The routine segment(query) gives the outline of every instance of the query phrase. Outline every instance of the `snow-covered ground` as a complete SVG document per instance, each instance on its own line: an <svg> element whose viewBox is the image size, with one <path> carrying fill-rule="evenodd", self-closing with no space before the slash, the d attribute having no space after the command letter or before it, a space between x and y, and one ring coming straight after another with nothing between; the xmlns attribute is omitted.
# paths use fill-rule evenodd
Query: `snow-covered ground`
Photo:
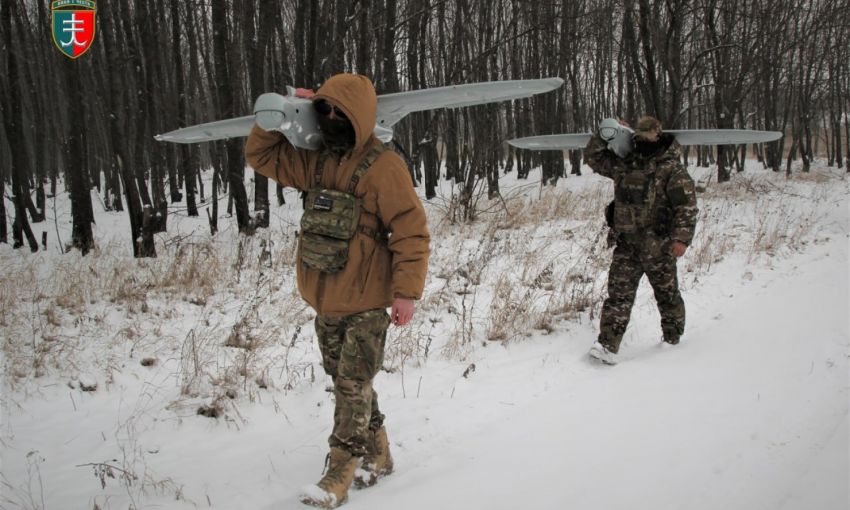
<svg viewBox="0 0 850 510"><path fill-rule="evenodd" d="M611 185L599 176L570 177L547 190L507 175L502 182L508 216L498 203L474 225L451 225L447 195L426 205L435 241L427 290L414 324L391 332L384 371L376 379L397 471L373 488L352 492L345 508L630 509L847 509L850 505L849 348L850 185L842 171L820 167L810 176L786 177L752 169L700 195L701 218L697 239L679 266L688 315L688 327L679 347L661 347L657 312L648 283L641 286L617 367L593 364L585 354L595 339L610 250L605 250L601 216ZM292 242L300 207L295 193L287 192L287 206L274 208L272 228L238 243L233 219L222 218L218 237L210 241L206 221L173 214L168 233L158 238L159 259L136 261L131 258L126 213L97 213L99 250L90 257L57 254L54 222L36 228L51 233L50 250L35 255L0 244L0 331L3 335L2 508L179 508L268 509L298 508L297 490L321 477L333 405L313 337L311 315L293 292ZM59 197L59 230L67 240L70 218L64 196ZM204 405L221 413L214 419L197 414ZM708 170L690 169L703 182Z"/></svg>

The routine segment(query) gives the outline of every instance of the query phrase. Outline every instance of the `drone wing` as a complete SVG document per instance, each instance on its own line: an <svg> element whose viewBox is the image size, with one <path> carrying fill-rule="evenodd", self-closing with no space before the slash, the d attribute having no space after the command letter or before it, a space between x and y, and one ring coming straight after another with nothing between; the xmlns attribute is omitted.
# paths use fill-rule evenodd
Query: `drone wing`
<svg viewBox="0 0 850 510"><path fill-rule="evenodd" d="M411 112L441 108L455 108L521 98L552 90L564 84L561 78L487 82L443 87L382 95L378 97L376 135L386 142L392 138L391 127ZM298 108L303 103L309 103L308 99L294 98L294 88L287 97L272 93L260 95L254 108L257 113L278 112L283 115L269 117L269 123L277 122L281 125L275 129L270 123L263 128L280 130L297 147L315 149L318 142L317 137L311 136L317 132L312 108ZM213 122L184 128L155 136L156 140L179 143L193 143L248 136L255 121L260 121L260 116L250 115L243 117Z"/></svg>
<svg viewBox="0 0 850 510"><path fill-rule="evenodd" d="M537 150L567 150L582 149L586 146L592 135L591 133L575 133L571 134L561 134L534 136L508 140L509 144L518 148Z"/></svg>
<svg viewBox="0 0 850 510"><path fill-rule="evenodd" d="M673 134L680 145L717 145L758 143L775 141L782 137L782 133L777 131L765 131L730 129L700 129L696 130L670 130L665 132Z"/></svg>
<svg viewBox="0 0 850 510"><path fill-rule="evenodd" d="M166 133L154 136L157 141L161 141L179 143L194 143L218 140L236 137L246 137L250 132L255 121L255 115L251 115L242 117L212 122L179 129Z"/></svg>
<svg viewBox="0 0 850 510"><path fill-rule="evenodd" d="M563 85L563 79L555 77L541 79L486 82L434 88L387 94L378 97L377 116L377 127L390 128L411 112L445 108L455 108L529 97L533 95L553 90Z"/></svg>
<svg viewBox="0 0 850 510"><path fill-rule="evenodd" d="M706 129L704 130L670 130L665 132L674 135L679 145L715 145L761 143L774 141L782 137L782 133L777 131L765 131L726 129L718 129L714 130ZM571 150L584 148L592 135L588 133L579 133L577 134L559 134L527 137L509 140L508 143L518 148L536 150Z"/></svg>

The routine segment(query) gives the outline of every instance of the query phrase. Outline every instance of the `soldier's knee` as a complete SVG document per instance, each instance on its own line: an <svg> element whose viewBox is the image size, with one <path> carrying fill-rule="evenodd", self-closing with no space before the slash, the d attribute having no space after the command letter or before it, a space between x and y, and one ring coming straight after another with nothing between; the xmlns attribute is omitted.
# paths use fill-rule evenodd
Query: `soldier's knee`
<svg viewBox="0 0 850 510"><path fill-rule="evenodd" d="M337 391L346 395L353 396L358 396L368 394L371 398L372 389L370 381L365 381L340 375L338 375L334 381Z"/></svg>

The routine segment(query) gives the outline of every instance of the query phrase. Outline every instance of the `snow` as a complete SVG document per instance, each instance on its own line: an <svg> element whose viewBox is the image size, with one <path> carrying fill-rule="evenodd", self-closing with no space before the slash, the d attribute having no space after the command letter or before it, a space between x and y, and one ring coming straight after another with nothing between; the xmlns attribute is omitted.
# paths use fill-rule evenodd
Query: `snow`
<svg viewBox="0 0 850 510"><path fill-rule="evenodd" d="M850 507L849 338L850 185L838 171L820 166L811 178L791 179L752 169L725 188L714 183L701 199L701 233L679 266L688 315L685 335L678 346L663 346L651 288L643 281L616 367L593 362L587 354L598 329L598 308L562 310L551 304L565 275L587 275L586 291L596 297L604 288L607 251L597 251L601 208L534 225L504 228L487 238L485 220L469 227L442 222L446 199L427 204L435 249L425 299L412 326L392 330L387 367L376 379L396 470L372 488L350 491L345 508L474 508L845 509ZM313 338L311 315L292 292L292 268L285 262L301 204L290 190L285 207L272 209L272 226L264 238L275 242L268 268L258 255L260 240L236 243L235 219L223 219L212 247L224 255L218 268L202 266L190 279L216 285L237 271L229 262L244 254L239 277L208 295L168 293L141 283L178 281L209 237L205 217L169 216L169 237L158 237L159 260L133 261L125 212L97 215L98 258L0 248L3 274L22 273L46 295L26 294L9 315L0 292L0 326L3 337L2 508L198 508L239 509L306 508L298 500L300 490L321 478L334 404ZM562 180L554 190L536 188L509 175L501 180L506 197L528 211L554 193L557 208L597 190L605 205L607 181L588 173ZM30 344L67 346L58 362L22 376L19 347ZM498 302L527 306L504 327L506 341L486 341ZM122 292L143 298L114 299L116 289L74 286L90 272L124 281ZM220 347L228 337L261 344L274 336L270 346L256 350ZM71 228L64 194L58 215L65 240ZM212 419L196 414L199 404L218 405L222 416ZM190 233L182 260L166 244ZM79 305L51 306L58 295L86 296ZM53 289L45 282L56 268L68 277ZM527 327L549 305L546 327ZM702 180L707 170L689 169ZM36 342L50 331L55 340ZM239 379L241 367L252 376Z"/></svg>
<svg viewBox="0 0 850 510"><path fill-rule="evenodd" d="M303 487L300 492L299 497L300 500L309 500L317 502L329 508L334 508L337 504L337 499L335 494L326 491L314 484L310 484Z"/></svg>

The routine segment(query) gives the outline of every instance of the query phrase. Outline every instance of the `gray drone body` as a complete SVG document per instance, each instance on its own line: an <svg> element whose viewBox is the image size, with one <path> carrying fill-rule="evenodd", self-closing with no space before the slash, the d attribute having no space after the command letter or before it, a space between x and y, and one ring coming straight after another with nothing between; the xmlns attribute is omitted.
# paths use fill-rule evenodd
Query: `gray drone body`
<svg viewBox="0 0 850 510"><path fill-rule="evenodd" d="M616 119L610 118L606 118L600 123L599 128L600 137L607 142L609 149L621 158L625 158L633 149L633 141L634 131L630 128L619 123Z"/></svg>
<svg viewBox="0 0 850 510"><path fill-rule="evenodd" d="M736 129L700 129L696 130L665 130L664 132L672 135L681 146L694 145L716 145L762 143L774 141L781 137L783 133L776 131L763 131ZM519 148L538 150L570 150L583 149L592 137L592 133L573 133L565 134L534 136L510 140L508 143ZM618 157L624 158L632 151L634 131L613 118L605 118L599 125L599 133L601 138L607 142L608 149L615 153Z"/></svg>
<svg viewBox="0 0 850 510"><path fill-rule="evenodd" d="M284 96L276 93L266 93L259 96L255 103L252 115L183 128L156 136L156 140L178 143L194 143L247 136L255 123L267 131L277 131L283 134L294 147L313 150L320 148L322 136L311 100L297 97L292 87L287 87L288 95ZM563 84L562 78L545 78L543 79L488 82L459 85L388 94L378 96L376 124L373 131L374 135L385 143L391 141L393 136L392 127L409 113L440 108L456 108L522 98L553 90Z"/></svg>
<svg viewBox="0 0 850 510"><path fill-rule="evenodd" d="M264 130L281 132L294 146L314 150L320 147L322 138L315 111L310 100L296 97L292 88L288 87L289 95L285 96L275 93L265 93L259 96L254 105L254 112L255 122Z"/></svg>

